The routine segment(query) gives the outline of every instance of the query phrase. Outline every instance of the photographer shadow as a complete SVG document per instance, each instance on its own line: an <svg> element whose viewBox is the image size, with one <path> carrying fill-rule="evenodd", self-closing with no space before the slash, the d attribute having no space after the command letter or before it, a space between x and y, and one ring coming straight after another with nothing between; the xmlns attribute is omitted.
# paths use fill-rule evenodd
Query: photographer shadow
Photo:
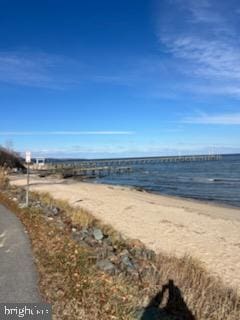
<svg viewBox="0 0 240 320"><path fill-rule="evenodd" d="M195 318L190 310L187 305L182 296L180 289L174 285L174 280L169 280L168 284L164 285L159 293L157 293L155 297L151 300L147 307L145 308L140 320L195 320ZM163 307L160 307L163 301L166 291L168 294L167 301Z"/></svg>

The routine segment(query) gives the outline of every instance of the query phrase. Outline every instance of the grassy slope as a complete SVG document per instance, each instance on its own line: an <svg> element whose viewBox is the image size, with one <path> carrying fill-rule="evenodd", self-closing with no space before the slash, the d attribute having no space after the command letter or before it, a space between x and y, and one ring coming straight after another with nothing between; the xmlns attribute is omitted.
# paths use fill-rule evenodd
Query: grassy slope
<svg viewBox="0 0 240 320"><path fill-rule="evenodd" d="M26 227L31 240L36 263L40 276L39 286L44 299L53 305L54 319L72 319L97 320L123 319L128 320L132 319L131 313L137 306L143 302L143 297L152 297L169 279L173 279L176 284L181 290L185 301L194 314L197 320L239 320L240 308L240 297L231 289L225 288L219 279L215 279L209 276L200 263L188 257L182 259L160 254L154 267L157 271L158 276L151 279L147 282L137 283L128 279L109 276L98 271L95 266L94 252L83 248L71 239L70 232L67 228L60 228L54 220L49 221L41 210L31 209L20 209L16 203L10 200L6 193L0 193L0 201L16 213ZM86 225L98 222L86 212L79 209L73 209L67 203L55 202L49 195L39 196L43 202L60 206L63 210L65 215L72 220L73 224L79 224ZM105 226L109 233L116 234L110 227Z"/></svg>
<svg viewBox="0 0 240 320"><path fill-rule="evenodd" d="M95 266L92 260L92 252L80 247L69 236L68 231L59 229L53 222L46 221L43 215L37 210L19 209L17 205L1 194L0 201L9 207L12 211L16 213L28 231L31 241L36 264L40 275L40 290L45 300L53 305L54 319L82 319L87 320L100 319L104 320L115 319L131 319L130 314L130 310L136 303L132 294L133 288L128 286L124 281L114 279L96 270Z"/></svg>

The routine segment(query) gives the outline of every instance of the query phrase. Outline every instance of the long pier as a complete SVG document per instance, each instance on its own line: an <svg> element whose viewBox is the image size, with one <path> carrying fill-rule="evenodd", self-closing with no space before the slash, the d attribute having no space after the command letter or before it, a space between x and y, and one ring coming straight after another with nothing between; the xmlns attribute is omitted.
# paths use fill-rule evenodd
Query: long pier
<svg viewBox="0 0 240 320"><path fill-rule="evenodd" d="M222 156L220 155L196 155L194 156L179 156L159 157L137 158L106 159L82 160L68 160L59 162L59 161L46 162L45 164L40 167L33 163L32 170L41 171L41 175L48 174L60 174L64 177L80 176L84 177L88 177L105 176L111 174L116 174L129 173L132 171L134 166L149 164L172 163L185 162L208 161L216 161L221 160Z"/></svg>
<svg viewBox="0 0 240 320"><path fill-rule="evenodd" d="M216 161L221 159L223 157L220 155L197 155L195 156L179 156L159 157L155 157L133 158L109 159L80 160L77 161L73 160L65 160L67 161L56 163L58 162L47 163L46 165L50 167L52 166L64 168L75 167L81 167L85 168L89 167L110 166L120 166L149 164L153 164L173 162L181 162L204 161Z"/></svg>

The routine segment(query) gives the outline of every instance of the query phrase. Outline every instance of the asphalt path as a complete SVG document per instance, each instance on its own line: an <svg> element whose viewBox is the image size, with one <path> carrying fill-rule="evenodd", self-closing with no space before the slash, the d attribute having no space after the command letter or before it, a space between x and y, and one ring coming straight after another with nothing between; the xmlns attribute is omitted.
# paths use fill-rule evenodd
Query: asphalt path
<svg viewBox="0 0 240 320"><path fill-rule="evenodd" d="M1 205L0 206L0 303L37 303L42 302L38 289L37 282L38 284L38 276L35 267L31 250L31 246L26 232L23 226L17 217L11 212Z"/></svg>

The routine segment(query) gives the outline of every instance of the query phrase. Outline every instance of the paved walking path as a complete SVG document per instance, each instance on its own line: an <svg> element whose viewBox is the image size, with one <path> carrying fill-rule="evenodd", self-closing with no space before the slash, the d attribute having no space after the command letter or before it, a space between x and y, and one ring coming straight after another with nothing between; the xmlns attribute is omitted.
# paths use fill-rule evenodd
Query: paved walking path
<svg viewBox="0 0 240 320"><path fill-rule="evenodd" d="M29 240L22 224L16 216L0 204L0 303L34 303L41 302L40 293L39 295L37 284L38 279L34 264Z"/></svg>

